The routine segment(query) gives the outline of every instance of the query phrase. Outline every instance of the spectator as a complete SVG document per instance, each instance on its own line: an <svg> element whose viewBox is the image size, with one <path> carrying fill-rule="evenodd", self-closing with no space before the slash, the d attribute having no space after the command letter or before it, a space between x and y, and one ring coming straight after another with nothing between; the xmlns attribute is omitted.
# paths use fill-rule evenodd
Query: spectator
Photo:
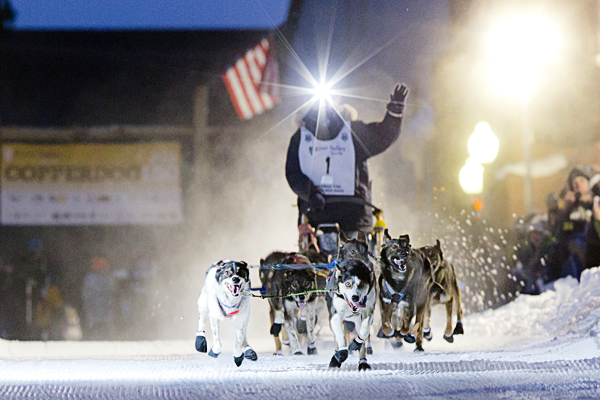
<svg viewBox="0 0 600 400"><path fill-rule="evenodd" d="M551 243L551 239L547 229L547 219L542 214L536 214L526 226L525 241L516 252L517 261L513 273L519 281L523 281L525 285L522 289L522 293L535 295L541 293L544 289L544 277L546 273L547 260L547 256Z"/></svg>
<svg viewBox="0 0 600 400"><path fill-rule="evenodd" d="M600 266L600 174L595 174L590 180L589 184L593 198L593 217L587 231L586 240L585 263L585 267L586 269Z"/></svg>
<svg viewBox="0 0 600 400"><path fill-rule="evenodd" d="M548 277L552 280L570 275L578 279L585 265L586 237L586 231L592 215L592 199L589 187L589 178L582 170L575 168L570 172L567 183L564 208L558 213L554 235L557 241L554 251L555 260L554 269Z"/></svg>
<svg viewBox="0 0 600 400"><path fill-rule="evenodd" d="M88 340L105 340L114 338L114 327L116 314L115 303L115 299L117 288L114 276L111 273L107 260L104 258L93 258L90 272L86 275L83 285L82 294L84 317L84 338Z"/></svg>

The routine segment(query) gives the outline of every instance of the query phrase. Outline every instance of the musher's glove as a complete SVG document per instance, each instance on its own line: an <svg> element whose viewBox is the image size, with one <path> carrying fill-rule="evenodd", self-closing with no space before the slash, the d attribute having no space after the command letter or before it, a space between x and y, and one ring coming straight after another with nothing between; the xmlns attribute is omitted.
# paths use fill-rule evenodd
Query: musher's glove
<svg viewBox="0 0 600 400"><path fill-rule="evenodd" d="M405 101L409 93L409 88L404 84L396 85L395 90L394 88L394 93L390 95L390 103L387 104L387 110L394 116L398 117L402 116Z"/></svg>
<svg viewBox="0 0 600 400"><path fill-rule="evenodd" d="M308 200L311 211L316 212L321 211L324 209L325 205L325 200L324 195L321 189L317 188L311 192Z"/></svg>
<svg viewBox="0 0 600 400"><path fill-rule="evenodd" d="M205 336L199 335L197 337L196 335L195 347L198 352L202 352L206 353L207 351L207 342Z"/></svg>

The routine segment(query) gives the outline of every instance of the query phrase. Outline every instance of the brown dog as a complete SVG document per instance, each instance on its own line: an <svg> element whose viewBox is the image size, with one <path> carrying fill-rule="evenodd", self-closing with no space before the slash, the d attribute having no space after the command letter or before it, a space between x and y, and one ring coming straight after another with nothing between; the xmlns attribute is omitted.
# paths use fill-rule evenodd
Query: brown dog
<svg viewBox="0 0 600 400"><path fill-rule="evenodd" d="M450 343L454 342L453 334L464 334L462 322L463 312L461 302L461 292L459 287L455 270L453 265L444 259L439 239L435 245L422 247L421 250L430 262L432 274L432 280L431 285L435 284L441 286L443 292L434 289L430 291L431 296L425 319L424 336L427 340L432 340L430 325L431 307L437 304L446 304L447 322L443 338ZM456 303L457 322L453 331L452 327L453 310Z"/></svg>

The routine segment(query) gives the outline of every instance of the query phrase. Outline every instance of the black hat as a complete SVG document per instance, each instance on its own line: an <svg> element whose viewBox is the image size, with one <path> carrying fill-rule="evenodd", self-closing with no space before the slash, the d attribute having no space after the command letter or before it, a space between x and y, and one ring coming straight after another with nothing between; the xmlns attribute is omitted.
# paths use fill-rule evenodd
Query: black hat
<svg viewBox="0 0 600 400"><path fill-rule="evenodd" d="M567 181L567 185L570 191L574 191L573 182L575 178L580 176L584 177L588 180L590 179L588 175L582 170L577 168L573 168L575 169L572 169L568 177Z"/></svg>

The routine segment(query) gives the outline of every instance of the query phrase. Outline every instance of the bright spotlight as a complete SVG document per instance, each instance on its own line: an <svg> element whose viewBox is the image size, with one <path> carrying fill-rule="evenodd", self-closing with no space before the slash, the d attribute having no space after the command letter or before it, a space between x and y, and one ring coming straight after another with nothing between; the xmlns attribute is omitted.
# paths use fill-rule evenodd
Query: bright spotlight
<svg viewBox="0 0 600 400"><path fill-rule="evenodd" d="M499 149L499 141L495 134L492 131L490 125L482 121L477 124L474 132L470 137L468 141L468 151L471 158L481 164L487 164L491 163L496 159Z"/></svg>
<svg viewBox="0 0 600 400"><path fill-rule="evenodd" d="M483 190L483 177L484 167L476 161L468 157L465 164L461 169L459 173L459 182L461 187L466 194L480 194Z"/></svg>
<svg viewBox="0 0 600 400"><path fill-rule="evenodd" d="M558 56L561 40L558 29L552 21L536 15L509 18L499 22L490 30L488 37L488 49L490 54L491 78L498 88L507 94L528 97L535 86L538 77L543 67L553 62Z"/></svg>
<svg viewBox="0 0 600 400"><path fill-rule="evenodd" d="M315 84L313 89L311 89L311 94L315 95L314 96L314 100L318 100L320 102L327 101L331 102L332 100L331 98L332 92L329 85L327 85L322 83L320 84Z"/></svg>

